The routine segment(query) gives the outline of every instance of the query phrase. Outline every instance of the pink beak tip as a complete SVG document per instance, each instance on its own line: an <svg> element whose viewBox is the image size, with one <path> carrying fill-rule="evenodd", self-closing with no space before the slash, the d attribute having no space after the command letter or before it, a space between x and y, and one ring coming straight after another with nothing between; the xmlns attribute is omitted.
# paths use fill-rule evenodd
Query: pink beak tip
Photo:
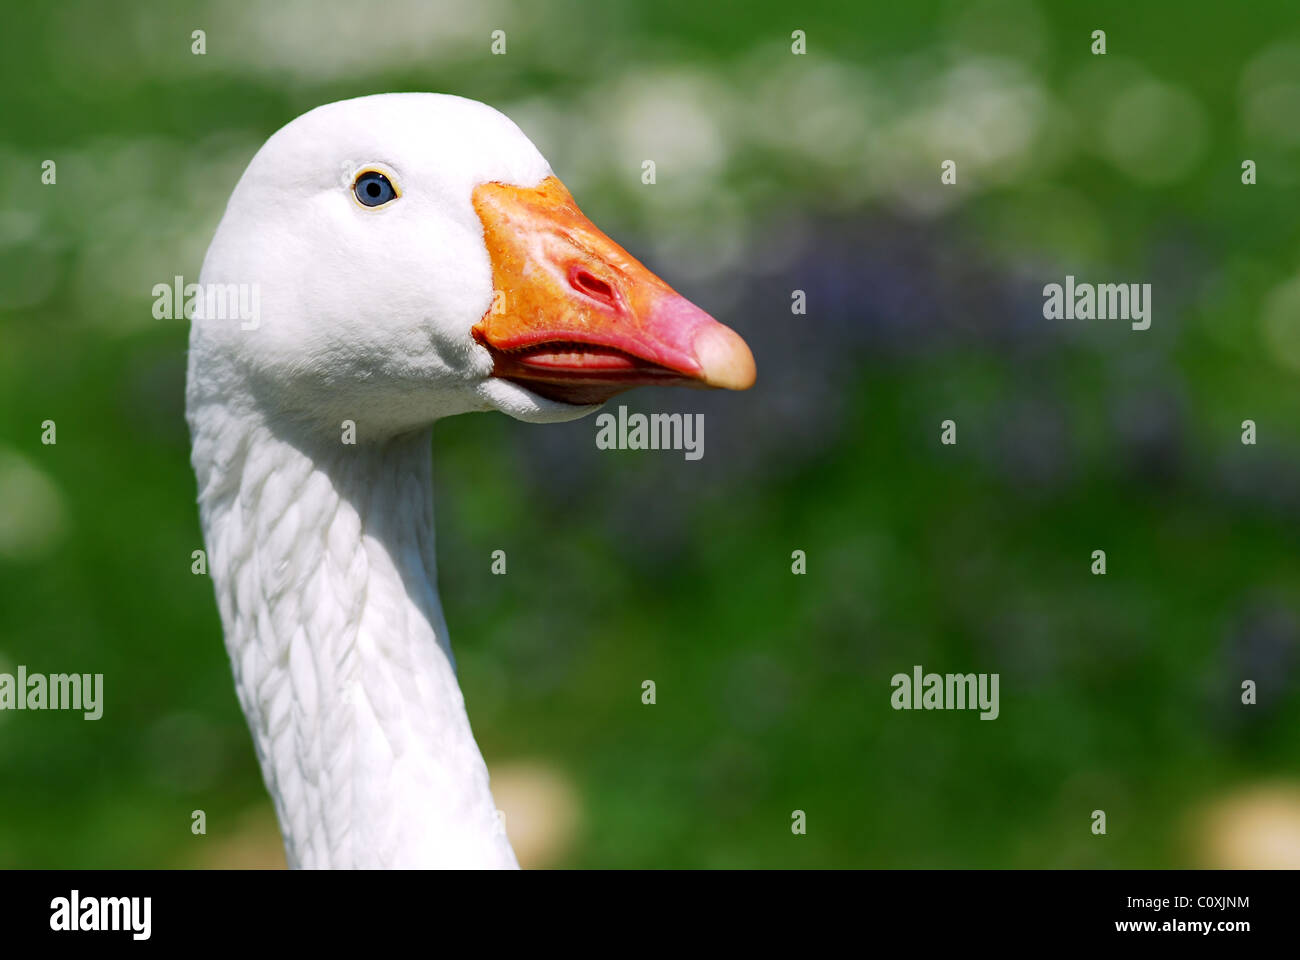
<svg viewBox="0 0 1300 960"><path fill-rule="evenodd" d="M695 332L692 343L693 349L701 368L703 382L711 387L735 390L746 390L754 384L756 377L756 369L753 355L745 341L732 329L716 321L712 321Z"/></svg>

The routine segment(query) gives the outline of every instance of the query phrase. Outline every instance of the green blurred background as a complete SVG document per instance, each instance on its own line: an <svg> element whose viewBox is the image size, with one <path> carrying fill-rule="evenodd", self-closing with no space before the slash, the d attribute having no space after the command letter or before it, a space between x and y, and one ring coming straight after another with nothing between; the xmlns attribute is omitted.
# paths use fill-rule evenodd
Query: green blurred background
<svg viewBox="0 0 1300 960"><path fill-rule="evenodd" d="M652 867L881 866L1247 866L1300 864L1300 440L1295 389L1300 368L1300 13L1294 4L959 2L954 4L436 1L291 3L52 3L7 9L0 67L0 671L105 673L104 719L65 713L0 713L0 867L283 866L273 815L233 691L210 581L189 570L200 536L183 411L185 322L153 319L151 286L196 274L229 192L258 145L289 119L324 102L375 92L430 89L487 101L520 123L597 224L753 345L761 379L749 394L630 393L632 410L706 412L705 457L595 450L593 420L539 428L484 414L451 419L434 430L441 588L471 718L524 865ZM1139 334L1122 321L1044 321L1041 287L1070 273L1084 281L1153 283L1153 327ZM891 710L889 678L912 668L1001 673L1001 716ZM492 550L507 550L509 575L489 574ZM956 420L959 444L940 446L939 423ZM1108 575L1089 574L1092 550L1107 550ZM207 811L208 835L190 834L193 809ZM940 163L956 161L958 185L940 185ZM507 55L489 55L494 29L507 31ZM1258 705L1240 704L1244 679L1258 682ZM1242 420L1258 423L1258 445L1240 443ZM1090 833L1092 810L1106 810L1108 835ZM1241 184L1242 160L1258 163L1258 185ZM1106 30L1108 54L1091 55L1092 30ZM807 551L808 574L791 575L793 549ZM790 833L793 810L807 811L807 836ZM807 55L791 54L792 30L807 31ZM641 704L642 680L657 681L657 705ZM791 315L794 289L807 292L808 315ZM39 442L45 419L57 421L57 446ZM191 30L206 30L206 55L191 54ZM641 184L642 160L656 160L657 184ZM42 161L57 162L57 184L41 184Z"/></svg>

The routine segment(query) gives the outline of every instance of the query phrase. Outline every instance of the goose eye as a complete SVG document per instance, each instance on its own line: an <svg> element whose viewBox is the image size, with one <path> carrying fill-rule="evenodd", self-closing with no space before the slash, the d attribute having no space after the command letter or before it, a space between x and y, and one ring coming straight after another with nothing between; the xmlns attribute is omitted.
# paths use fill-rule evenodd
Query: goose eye
<svg viewBox="0 0 1300 960"><path fill-rule="evenodd" d="M368 207L377 207L389 202L397 197L396 191L389 179L383 174L373 171L368 171L361 174L354 183L354 193L360 203Z"/></svg>

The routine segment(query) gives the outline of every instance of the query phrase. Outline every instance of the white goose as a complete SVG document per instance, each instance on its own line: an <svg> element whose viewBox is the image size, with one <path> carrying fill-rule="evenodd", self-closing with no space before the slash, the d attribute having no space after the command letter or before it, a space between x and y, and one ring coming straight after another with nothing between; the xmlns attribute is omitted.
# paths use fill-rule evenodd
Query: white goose
<svg viewBox="0 0 1300 960"><path fill-rule="evenodd" d="M293 867L517 867L489 791L488 774L467 719L436 586L430 452L433 421L467 411L497 410L534 423L583 417L619 391L648 382L745 389L754 381L754 361L742 338L681 297L586 220L532 143L508 118L478 102L435 94L395 94L354 99L317 108L280 129L257 153L235 189L202 267L202 285L255 284L261 304L258 325L197 313L191 327L187 399L203 531L236 685ZM355 443L345 442L345 420L355 424Z"/></svg>

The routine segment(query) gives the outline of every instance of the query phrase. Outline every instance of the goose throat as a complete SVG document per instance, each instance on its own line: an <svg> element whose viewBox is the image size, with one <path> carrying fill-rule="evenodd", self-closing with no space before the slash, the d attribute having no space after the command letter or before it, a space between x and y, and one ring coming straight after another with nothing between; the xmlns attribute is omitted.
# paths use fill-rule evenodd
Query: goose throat
<svg viewBox="0 0 1300 960"><path fill-rule="evenodd" d="M516 866L489 790L487 768L472 736L436 588L430 427L374 444L344 444L335 439L287 439L263 425L244 428L245 418L208 413L198 420L223 427L195 435L194 462L200 481L201 514L231 663L266 783L274 802L292 867Z"/></svg>

